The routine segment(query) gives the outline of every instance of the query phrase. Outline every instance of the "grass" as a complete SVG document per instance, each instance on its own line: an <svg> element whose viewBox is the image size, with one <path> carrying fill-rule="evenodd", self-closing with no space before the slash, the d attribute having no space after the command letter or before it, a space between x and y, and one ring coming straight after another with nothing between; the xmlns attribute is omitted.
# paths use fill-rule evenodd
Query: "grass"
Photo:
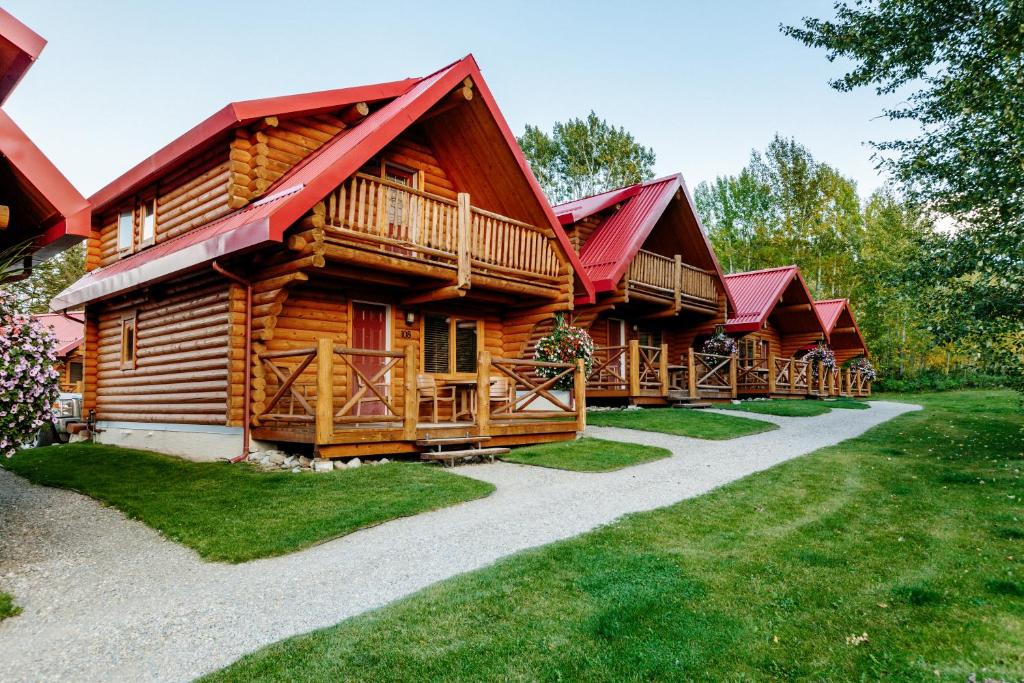
<svg viewBox="0 0 1024 683"><path fill-rule="evenodd" d="M829 400L825 403L829 408L848 409L855 409L860 410L869 409L870 405L866 401L848 398L839 398Z"/></svg>
<svg viewBox="0 0 1024 683"><path fill-rule="evenodd" d="M727 403L720 405L724 409L729 410L789 417L805 417L816 416L829 413L831 404L827 404L821 401L802 399L771 399L767 400L751 400L743 401L737 404Z"/></svg>
<svg viewBox="0 0 1024 683"><path fill-rule="evenodd" d="M0 592L0 622L7 618L15 616L21 613L21 608L16 605L12 596L4 592Z"/></svg>
<svg viewBox="0 0 1024 683"><path fill-rule="evenodd" d="M510 462L567 470L587 472L607 472L671 456L669 449L591 438L587 437L573 441L543 444L516 449L501 459Z"/></svg>
<svg viewBox="0 0 1024 683"><path fill-rule="evenodd" d="M488 495L495 489L492 485L413 463L396 463L319 473L264 472L252 466L221 463L197 463L149 452L92 444L74 444L21 451L2 465L36 484L76 490L112 506L162 532L168 538L192 548L207 560L237 562L284 554L382 522Z"/></svg>
<svg viewBox="0 0 1024 683"><path fill-rule="evenodd" d="M656 408L652 409L605 411L590 411L587 415L588 425L612 427L658 432L711 440L725 440L776 429L776 425L763 421L686 409L668 408Z"/></svg>
<svg viewBox="0 0 1024 683"><path fill-rule="evenodd" d="M751 476L697 498L663 509L634 515L579 537L513 556L485 569L453 578L385 608L268 647L211 676L210 681L338 681L583 680L830 681L853 680L944 681L961 683L970 677L1017 680L1024 676L1024 514L1021 510L1024 422L1014 394L1002 390L913 397L927 410L904 415L857 438Z"/></svg>

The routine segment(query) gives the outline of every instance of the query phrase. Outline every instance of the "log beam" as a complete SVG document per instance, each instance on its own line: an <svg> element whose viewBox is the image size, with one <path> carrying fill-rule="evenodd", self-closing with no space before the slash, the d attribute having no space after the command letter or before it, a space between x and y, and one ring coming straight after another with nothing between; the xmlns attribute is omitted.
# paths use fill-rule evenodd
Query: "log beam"
<svg viewBox="0 0 1024 683"><path fill-rule="evenodd" d="M10 212L10 208L5 205L0 205L0 229L5 229L9 226Z"/></svg>
<svg viewBox="0 0 1024 683"><path fill-rule="evenodd" d="M405 305L413 305L453 299L464 297L467 292L465 289L461 288L456 285L451 285L431 290L404 298L401 302Z"/></svg>

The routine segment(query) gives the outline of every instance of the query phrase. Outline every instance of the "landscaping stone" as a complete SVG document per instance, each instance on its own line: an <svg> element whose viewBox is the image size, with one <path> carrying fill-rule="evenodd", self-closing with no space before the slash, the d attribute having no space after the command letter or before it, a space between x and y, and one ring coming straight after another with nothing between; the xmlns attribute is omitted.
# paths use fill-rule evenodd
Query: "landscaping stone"
<svg viewBox="0 0 1024 683"><path fill-rule="evenodd" d="M305 456L300 456L298 459L299 465L304 468L310 468L313 461L309 458Z"/></svg>
<svg viewBox="0 0 1024 683"><path fill-rule="evenodd" d="M339 470L348 468L345 462L341 460L337 460L333 461L333 465L334 469Z"/></svg>
<svg viewBox="0 0 1024 683"><path fill-rule="evenodd" d="M284 463L287 457L285 453L281 451L268 451L267 454L272 464L279 465Z"/></svg>
<svg viewBox="0 0 1024 683"><path fill-rule="evenodd" d="M291 469L292 474L293 473L300 473L302 472L302 468L298 466L296 466Z"/></svg>
<svg viewBox="0 0 1024 683"><path fill-rule="evenodd" d="M377 462L380 464L386 464L390 462L392 462L387 458L382 458Z"/></svg>
<svg viewBox="0 0 1024 683"><path fill-rule="evenodd" d="M356 468L360 467L362 463L360 458L356 457L349 461L347 465L348 468Z"/></svg>
<svg viewBox="0 0 1024 683"><path fill-rule="evenodd" d="M312 470L315 472L328 472L333 470L334 466L330 460L322 459L317 459L312 461Z"/></svg>

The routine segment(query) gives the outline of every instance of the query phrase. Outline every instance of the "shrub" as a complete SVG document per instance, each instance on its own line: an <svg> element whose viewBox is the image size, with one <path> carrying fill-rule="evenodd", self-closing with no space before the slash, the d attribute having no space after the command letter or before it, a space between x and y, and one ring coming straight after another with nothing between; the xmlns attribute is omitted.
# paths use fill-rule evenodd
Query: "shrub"
<svg viewBox="0 0 1024 683"><path fill-rule="evenodd" d="M0 453L7 457L14 455L20 445L28 441L42 425L53 419L53 407L59 396L59 375L55 367L55 340L50 330L29 316L12 311L10 296L0 292Z"/></svg>
<svg viewBox="0 0 1024 683"><path fill-rule="evenodd" d="M874 391L907 393L937 391L946 391L975 388L1015 388L1014 377L964 370L947 373L930 369L900 377L888 376L878 380L872 387Z"/></svg>
<svg viewBox="0 0 1024 683"><path fill-rule="evenodd" d="M556 316L554 330L539 341L536 348L535 357L537 361L575 364L577 360L583 359L587 375L592 370L594 347L593 340L585 330L567 324L562 316ZM539 367L536 374L549 380L565 371L561 368ZM569 374L554 386L559 389L570 389L573 385L573 375Z"/></svg>

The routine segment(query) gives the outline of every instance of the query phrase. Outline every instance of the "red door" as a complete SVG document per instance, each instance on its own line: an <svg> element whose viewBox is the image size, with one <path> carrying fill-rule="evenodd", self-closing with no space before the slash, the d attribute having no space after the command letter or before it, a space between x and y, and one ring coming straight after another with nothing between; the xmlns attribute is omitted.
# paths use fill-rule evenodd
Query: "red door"
<svg viewBox="0 0 1024 683"><path fill-rule="evenodd" d="M387 306L378 304L354 302L352 308L353 313L351 346L360 349L387 350ZM372 380L378 374L385 364L387 358L371 356L352 356L351 362L368 380ZM385 415L385 407L373 392L367 389L356 408L356 415ZM374 383L377 390L383 395L390 398L388 377L384 376L376 379ZM364 381L353 370L350 385L355 392L364 385Z"/></svg>

